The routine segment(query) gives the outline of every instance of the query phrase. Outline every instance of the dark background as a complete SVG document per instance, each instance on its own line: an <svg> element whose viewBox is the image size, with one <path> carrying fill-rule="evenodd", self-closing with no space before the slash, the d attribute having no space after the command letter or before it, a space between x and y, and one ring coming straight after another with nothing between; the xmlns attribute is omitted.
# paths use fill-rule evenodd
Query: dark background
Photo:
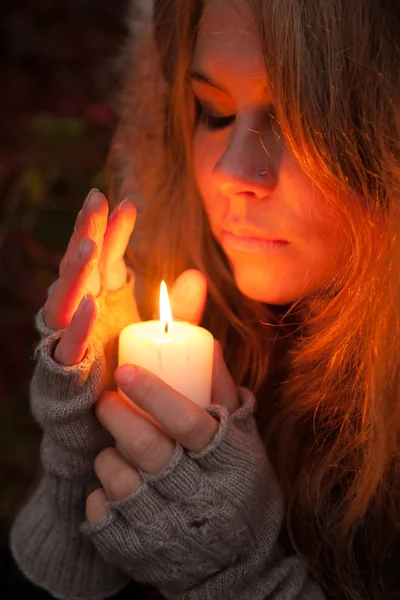
<svg viewBox="0 0 400 600"><path fill-rule="evenodd" d="M37 470L40 433L29 413L29 384L33 367L32 353L35 341L34 316L45 301L47 288L57 276L58 266L72 231L75 217L89 189L96 186L105 191L104 166L116 119L115 113L119 79L117 61L126 33L126 10L129 0L0 0L0 341L0 543L5 545L10 523L33 483Z"/></svg>

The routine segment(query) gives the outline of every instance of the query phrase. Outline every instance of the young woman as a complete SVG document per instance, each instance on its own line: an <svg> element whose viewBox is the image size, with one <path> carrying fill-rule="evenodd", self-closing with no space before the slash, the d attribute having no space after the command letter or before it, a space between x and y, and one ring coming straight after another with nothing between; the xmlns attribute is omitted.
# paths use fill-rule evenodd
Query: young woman
<svg viewBox="0 0 400 600"><path fill-rule="evenodd" d="M133 581L149 584L166 599L339 599L394 598L400 596L400 483L399 242L400 176L399 128L400 7L396 1L354 0L157 0L152 28L150 2L134 3L124 110L111 157L113 204L117 206L109 218L106 197L94 190L85 204L60 269L60 275L36 321L42 336L31 390L33 412L44 430L42 449L43 479L14 524L11 542L16 561L27 576L58 598L107 598ZM203 410L144 370L127 365L116 370L115 343L121 328L139 318L133 298L133 272L125 268L124 255L129 239L128 257L136 277L135 294L141 319L151 318L161 278L171 284L175 316L207 326L217 338L211 408ZM128 405L113 391L117 382L132 401Z"/></svg>

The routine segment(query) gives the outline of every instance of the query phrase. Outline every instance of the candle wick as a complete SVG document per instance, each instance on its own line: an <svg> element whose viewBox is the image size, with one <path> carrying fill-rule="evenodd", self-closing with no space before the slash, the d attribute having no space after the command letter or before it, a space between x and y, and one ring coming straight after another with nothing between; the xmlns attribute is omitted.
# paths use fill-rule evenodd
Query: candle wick
<svg viewBox="0 0 400 600"><path fill-rule="evenodd" d="M165 333L168 334L169 330L169 324L170 323L166 322L165 327Z"/></svg>

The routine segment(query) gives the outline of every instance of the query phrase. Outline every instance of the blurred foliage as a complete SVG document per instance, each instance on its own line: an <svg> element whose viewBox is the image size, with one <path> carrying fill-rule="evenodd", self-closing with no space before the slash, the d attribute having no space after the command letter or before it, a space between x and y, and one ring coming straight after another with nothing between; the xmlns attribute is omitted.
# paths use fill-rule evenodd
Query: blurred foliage
<svg viewBox="0 0 400 600"><path fill-rule="evenodd" d="M0 353L0 535L5 536L11 520L23 501L37 474L40 433L29 412L29 384L33 367L32 354L37 339L34 327L34 316L45 301L47 288L57 276L58 266L72 231L75 218L90 187L105 189L104 165L116 119L112 109L118 78L114 61L125 34L124 18L127 0L12 0L2 1L0 12L0 74L4 83L0 119Z"/></svg>

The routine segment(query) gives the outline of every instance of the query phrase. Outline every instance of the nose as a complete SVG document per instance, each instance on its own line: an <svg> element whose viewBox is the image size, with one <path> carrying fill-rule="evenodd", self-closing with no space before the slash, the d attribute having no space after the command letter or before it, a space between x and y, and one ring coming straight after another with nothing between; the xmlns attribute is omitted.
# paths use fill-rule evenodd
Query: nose
<svg viewBox="0 0 400 600"><path fill-rule="evenodd" d="M228 196L245 193L250 194L260 199L270 196L278 182L280 166L283 150L281 142L275 138L271 130L266 133L262 133L255 129L237 125L232 132L228 145L213 169L213 175L215 183L221 194Z"/></svg>

